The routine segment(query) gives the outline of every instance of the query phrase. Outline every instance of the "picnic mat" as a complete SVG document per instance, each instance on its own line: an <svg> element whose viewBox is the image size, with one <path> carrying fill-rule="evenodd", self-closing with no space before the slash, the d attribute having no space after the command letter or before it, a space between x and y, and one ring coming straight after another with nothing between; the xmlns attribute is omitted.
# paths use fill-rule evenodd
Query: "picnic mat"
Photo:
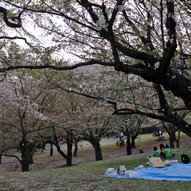
<svg viewBox="0 0 191 191"><path fill-rule="evenodd" d="M175 163L177 164L172 164L169 166L164 167L162 168L148 167L141 169L131 170L125 171L125 175L117 175L119 174L113 175L105 175L101 177L105 177L122 178L128 178L147 179L152 180L179 181L191 181L191 163L187 164L179 163ZM133 176L130 175L133 174Z"/></svg>

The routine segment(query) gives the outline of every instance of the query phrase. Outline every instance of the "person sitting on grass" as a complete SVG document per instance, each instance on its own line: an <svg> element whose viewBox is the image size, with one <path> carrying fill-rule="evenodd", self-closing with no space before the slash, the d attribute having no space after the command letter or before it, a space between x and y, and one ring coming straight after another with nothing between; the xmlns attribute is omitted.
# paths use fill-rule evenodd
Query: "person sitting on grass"
<svg viewBox="0 0 191 191"><path fill-rule="evenodd" d="M166 145L164 150L165 158L171 158L175 156L175 154L173 154L172 149L168 147L170 146Z"/></svg>
<svg viewBox="0 0 191 191"><path fill-rule="evenodd" d="M165 146L162 144L160 144L160 148L161 152L164 152Z"/></svg>
<svg viewBox="0 0 191 191"><path fill-rule="evenodd" d="M161 157L160 155L161 158L166 158L164 151L165 150L165 146L162 144L160 144L161 155L160 153Z"/></svg>
<svg viewBox="0 0 191 191"><path fill-rule="evenodd" d="M156 157L160 157L161 153L161 152L155 145L153 149L154 151L153 156Z"/></svg>

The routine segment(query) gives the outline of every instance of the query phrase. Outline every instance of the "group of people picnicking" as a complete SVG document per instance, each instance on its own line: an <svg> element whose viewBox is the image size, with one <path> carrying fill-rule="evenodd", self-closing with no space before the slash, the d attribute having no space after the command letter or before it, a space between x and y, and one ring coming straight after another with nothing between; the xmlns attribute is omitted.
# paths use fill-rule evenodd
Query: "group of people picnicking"
<svg viewBox="0 0 191 191"><path fill-rule="evenodd" d="M157 148L157 146L154 146L153 150L154 150L153 156L156 157L167 158L171 158L175 156L174 152L173 154L171 147L170 149L168 145L164 146L163 144L160 144L160 149Z"/></svg>

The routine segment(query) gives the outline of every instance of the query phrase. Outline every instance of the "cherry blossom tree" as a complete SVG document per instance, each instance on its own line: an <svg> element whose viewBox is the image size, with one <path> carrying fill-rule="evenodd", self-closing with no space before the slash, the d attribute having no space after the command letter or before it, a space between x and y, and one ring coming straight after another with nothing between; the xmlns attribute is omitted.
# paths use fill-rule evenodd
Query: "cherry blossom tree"
<svg viewBox="0 0 191 191"><path fill-rule="evenodd" d="M46 116L52 119L51 124L51 128L49 131L45 130L45 132L41 131L40 135L45 142L55 146L57 150L58 153L62 156L65 161L66 159L66 166L70 166L72 165L73 145L75 140L76 142L76 135L78 131L77 131L79 124L79 118L76 112L76 108L75 104L76 100L75 96L68 96L65 92L58 90L60 89L55 89L55 87L51 85L50 85L46 87L46 89L51 91L53 89L54 92L56 92L56 95L53 102L52 102L50 107L46 111ZM66 146L66 151L62 146L63 142Z"/></svg>
<svg viewBox="0 0 191 191"><path fill-rule="evenodd" d="M181 101L176 98L176 99L168 92L159 90L163 92L163 96L159 97L162 94L150 83L146 83L142 80L132 75L126 75L106 70L101 72L105 74L102 76L99 75L99 67L95 73L90 71L86 75L86 70L78 72L81 76L76 80L74 74L72 75L70 81L63 83L65 77L61 78L60 77L56 83L55 77L53 80L50 75L48 78L50 84L68 93L73 93L84 96L88 98L100 101L106 107L113 106L114 114L121 115L127 115L140 114L148 117L154 119L157 119L162 121L171 122L172 118L176 118L177 123L180 123L184 119L186 115L183 115L182 111L177 108L181 108ZM174 135L172 132L177 132L177 127L173 128L172 127L167 129L169 133L170 139L170 144L173 148L172 140L174 140ZM161 113L162 108L161 108L164 104L160 104L161 98L165 99L165 107L168 108L169 114L170 115ZM155 125L159 121L155 120ZM94 84L89 80L93 80ZM150 123L154 124L150 119ZM54 76L58 76L58 74ZM81 81L78 80L81 79Z"/></svg>
<svg viewBox="0 0 191 191"><path fill-rule="evenodd" d="M112 113L109 114L106 108L99 106L99 102L82 97L75 94L66 94L65 96L61 96L58 102L61 108L59 111L59 116L57 115L59 119L56 124L60 124L58 131L61 130L60 135L65 141L67 145L67 155L62 155L66 159L70 159L70 163L66 163L71 165L72 149L72 144L76 139L82 139L88 141L93 147L95 151L95 160L103 160L100 142L104 135L105 136L109 129L109 117ZM57 144L53 143L57 148L58 151L61 151L59 146L59 141ZM55 112L58 108L57 106ZM62 113L60 112L62 109ZM53 139L56 140L58 139Z"/></svg>
<svg viewBox="0 0 191 191"><path fill-rule="evenodd" d="M79 131L82 139L86 140L93 146L95 153L95 159L96 161L103 160L103 159L100 142L101 140L108 132L112 127L112 123L108 123L110 122L109 116L105 113L108 113L102 108L97 108L87 107L87 104L80 107L82 111L81 112L81 127Z"/></svg>
<svg viewBox="0 0 191 191"><path fill-rule="evenodd" d="M22 23L18 30L20 38L25 38L29 45L27 53L23 50L19 55L27 61L22 64L12 62L8 62L9 58L5 51L9 48L8 43L2 46L2 50L1 66L0 72L5 73L19 68L38 69L71 70L84 66L87 66L89 70L94 65L106 66L114 70L127 75L134 75L147 83L151 83L157 93L160 109L158 115L138 109L134 109L126 107L123 108L115 107L115 114L137 114L169 122L191 137L191 127L189 121L179 117L180 112L190 110L191 106L190 75L190 26L187 21L190 16L190 1L161 0L151 1L120 0L102 1L104 2L89 0L70 0L62 2L58 1L25 1L19 2L2 0L1 6L11 11L21 19ZM8 38L7 36L11 29L15 33L15 29L8 26L6 20L4 19L3 27L4 39ZM179 102L178 107L171 108L169 105L168 93L175 100ZM60 56L56 57L55 51L61 54L66 52L75 56L71 59L65 58ZM39 35L26 27L28 23L39 29ZM25 54L31 55L35 59L29 59ZM43 48L43 41L47 42ZM40 36L44 33L44 39Z"/></svg>
<svg viewBox="0 0 191 191"><path fill-rule="evenodd" d="M12 140L16 139L18 141L9 141L13 145L18 147L21 153L21 157L14 155L18 159L21 164L22 171L29 171L29 166L33 161L33 155L36 149L37 145L41 140L38 134L38 132L48 128L48 124L45 123L50 122L44 114L45 109L47 108L52 99L52 95L48 94L49 93L44 92L36 87L36 83L31 76L22 74L19 76L12 76L5 81L1 83L1 87L2 86L0 99L3 104L1 106L2 115L1 122L3 128L7 129L8 133ZM13 156L13 154L6 154L6 156Z"/></svg>
<svg viewBox="0 0 191 191"><path fill-rule="evenodd" d="M144 118L140 116L136 116L130 115L132 116L120 116L117 121L116 125L117 125L120 132L123 132L123 135L126 136L126 151L127 155L131 155L132 153L132 149L136 147L135 144L135 140L139 134L139 130L142 125L144 122Z"/></svg>

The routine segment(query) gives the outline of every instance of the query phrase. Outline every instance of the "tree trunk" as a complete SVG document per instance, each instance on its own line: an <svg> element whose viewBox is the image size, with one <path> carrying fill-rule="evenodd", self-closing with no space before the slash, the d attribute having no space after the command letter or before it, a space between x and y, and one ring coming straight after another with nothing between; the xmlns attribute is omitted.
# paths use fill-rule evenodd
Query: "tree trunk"
<svg viewBox="0 0 191 191"><path fill-rule="evenodd" d="M95 154L95 159L96 161L103 160L101 147L100 146L100 139L98 138L96 138L92 136L91 136L88 138L83 137L84 140L86 140L93 146Z"/></svg>
<svg viewBox="0 0 191 191"><path fill-rule="evenodd" d="M0 165L2 162L2 154L0 154Z"/></svg>
<svg viewBox="0 0 191 191"><path fill-rule="evenodd" d="M21 156L22 157L21 166L22 172L29 171L29 169L30 163L31 165L33 163L33 159L30 153L26 152L23 152Z"/></svg>
<svg viewBox="0 0 191 191"><path fill-rule="evenodd" d="M42 146L42 150L45 150L46 145L45 141L43 141Z"/></svg>
<svg viewBox="0 0 191 191"><path fill-rule="evenodd" d="M66 162L66 166L72 166L72 157L67 157Z"/></svg>
<svg viewBox="0 0 191 191"><path fill-rule="evenodd" d="M128 127L127 125L126 128L125 134L127 139L126 142L126 151L127 155L131 155L132 154L132 150L131 137Z"/></svg>
<svg viewBox="0 0 191 191"><path fill-rule="evenodd" d="M174 147L174 142L176 142L176 132L175 131L171 131L170 133L169 131L169 138L170 144L170 148L174 148L175 146Z"/></svg>
<svg viewBox="0 0 191 191"><path fill-rule="evenodd" d="M163 126L166 131L167 132L169 136L169 140L170 148L174 148L175 146L174 147L174 142L178 142L177 141L176 135L177 129L174 125L168 126L165 125L165 123L163 123Z"/></svg>
<svg viewBox="0 0 191 191"><path fill-rule="evenodd" d="M25 140L20 143L21 157L22 158L21 163L21 168L23 172L25 171L29 171L29 165L33 163L33 155L36 147L35 143L27 141L28 140Z"/></svg>
<svg viewBox="0 0 191 191"><path fill-rule="evenodd" d="M177 148L179 148L180 140L180 131L178 131L178 136L177 137L176 144Z"/></svg>
<svg viewBox="0 0 191 191"><path fill-rule="evenodd" d="M69 138L67 141L67 152L66 165L68 166L72 166L72 152L73 140Z"/></svg>
<svg viewBox="0 0 191 191"><path fill-rule="evenodd" d="M22 173L23 172L29 171L30 159L26 157L22 157L21 166Z"/></svg>
<svg viewBox="0 0 191 191"><path fill-rule="evenodd" d="M131 139L131 148L136 148L135 142L136 136L132 136Z"/></svg>
<svg viewBox="0 0 191 191"><path fill-rule="evenodd" d="M66 166L71 166L72 164L72 154L69 155L69 150L67 154L67 155L62 151L59 144L55 144L56 147L59 154L61 154L61 155L66 161ZM68 146L67 147L68 149Z"/></svg>
<svg viewBox="0 0 191 191"><path fill-rule="evenodd" d="M97 145L96 143L94 147L95 151L95 157L96 161L103 160L101 148L99 143L97 143Z"/></svg>
<svg viewBox="0 0 191 191"><path fill-rule="evenodd" d="M54 144L50 143L50 155L48 156L53 156L53 145Z"/></svg>
<svg viewBox="0 0 191 191"><path fill-rule="evenodd" d="M170 147L170 148L174 148L174 139L171 138L173 137L169 137Z"/></svg>
<svg viewBox="0 0 191 191"><path fill-rule="evenodd" d="M72 153L73 139L73 135L72 131L68 131L67 133L67 137L64 139L66 139L67 149L67 154L66 154L62 151L57 138L56 134L54 134L54 140L53 144L55 145L59 154L61 154L62 157L66 159L66 166L72 166Z"/></svg>
<svg viewBox="0 0 191 191"><path fill-rule="evenodd" d="M132 153L131 143L130 140L130 136L128 134L126 142L126 149L127 155L131 155Z"/></svg>
<svg viewBox="0 0 191 191"><path fill-rule="evenodd" d="M77 156L78 148L78 141L74 141L74 145L75 147L73 157L76 157Z"/></svg>

